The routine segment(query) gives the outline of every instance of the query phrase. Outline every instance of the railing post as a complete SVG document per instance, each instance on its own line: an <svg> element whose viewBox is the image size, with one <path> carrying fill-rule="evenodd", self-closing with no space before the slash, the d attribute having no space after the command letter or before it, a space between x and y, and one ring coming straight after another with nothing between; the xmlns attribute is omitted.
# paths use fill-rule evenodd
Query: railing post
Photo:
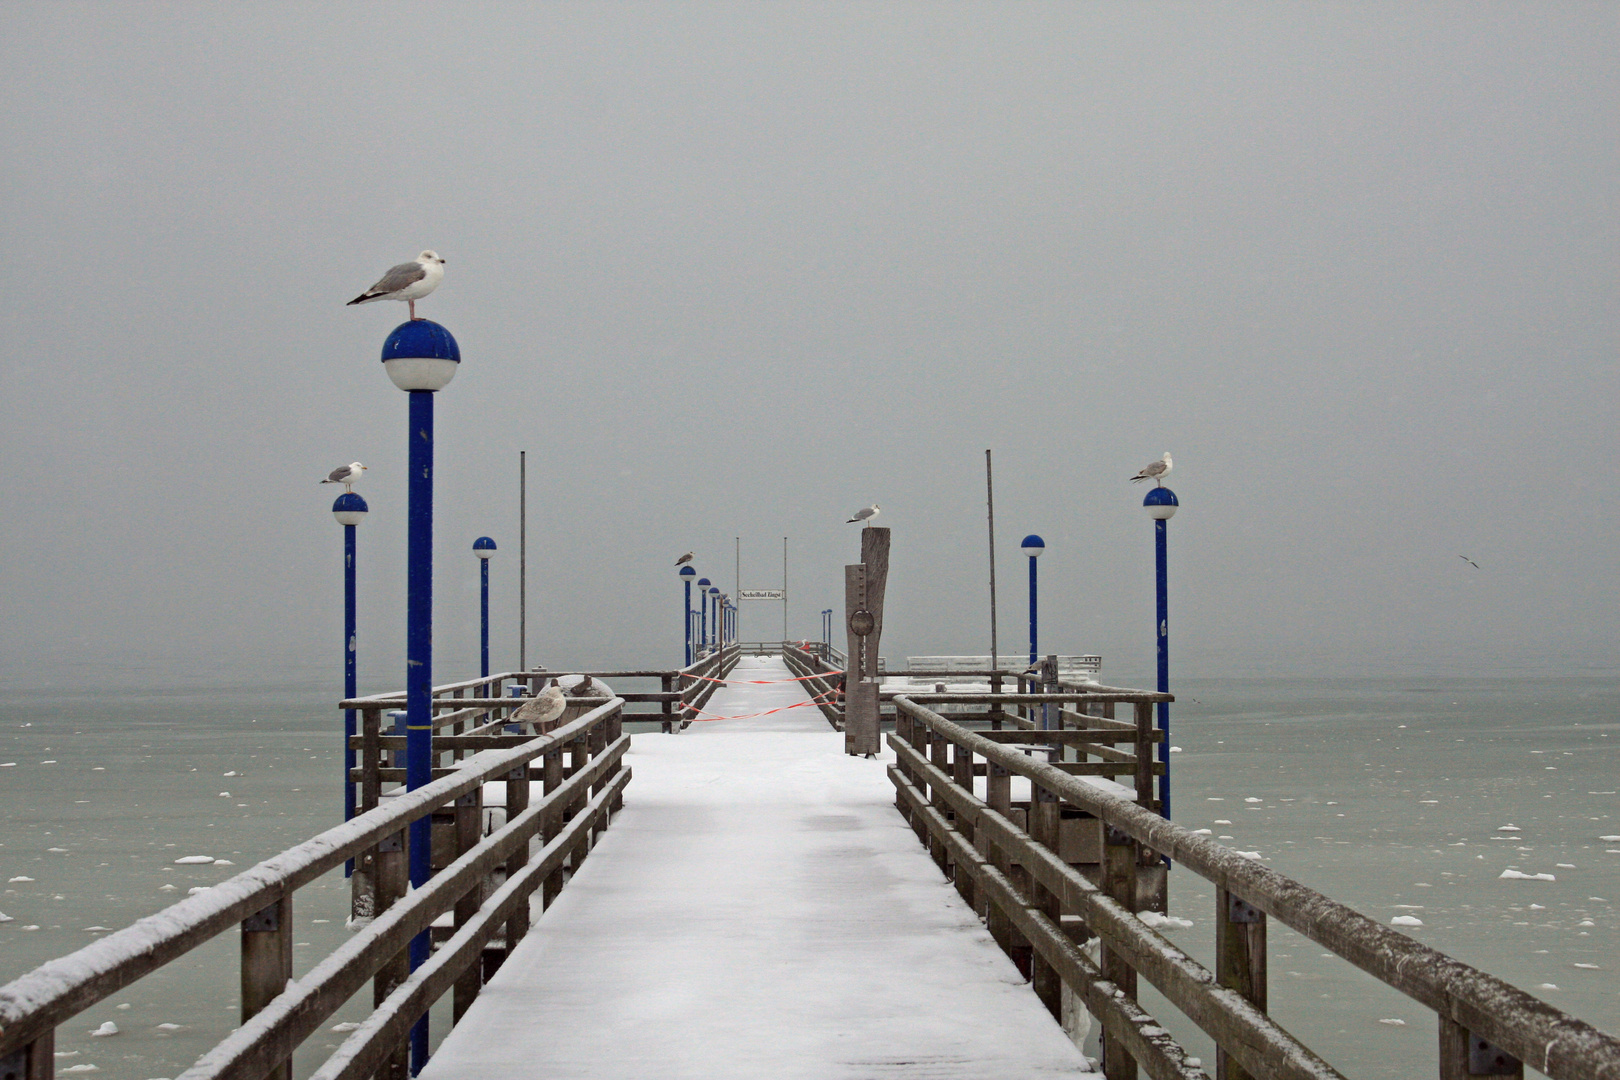
<svg viewBox="0 0 1620 1080"><path fill-rule="evenodd" d="M244 1023L259 1012L285 989L292 976L292 904L290 895L284 895L241 922L241 964L240 968L241 1018ZM292 1062L290 1057L267 1074L268 1080L292 1080Z"/></svg>
<svg viewBox="0 0 1620 1080"><path fill-rule="evenodd" d="M507 774L506 793L507 822L513 821L528 808L530 792L527 763L517 767ZM519 904L513 910L506 923L505 932L506 943L505 958L509 959L519 943L529 930L529 909L527 904ZM529 856L527 845L520 845L508 858L506 868L507 880L515 878L527 863Z"/></svg>
<svg viewBox="0 0 1620 1080"><path fill-rule="evenodd" d="M563 782L562 749L555 746L544 755L543 778L544 797L549 798ZM562 822L562 808L555 803L551 803L543 816L542 833L543 843L548 844L560 833ZM542 889L542 909L549 908L559 894L564 884L563 870L561 865L545 879Z"/></svg>
<svg viewBox="0 0 1620 1080"><path fill-rule="evenodd" d="M374 914L381 914L406 894L408 880L408 866L405 848L405 833L401 831L379 842L374 855L376 902ZM378 969L373 981L374 1006L380 1006L409 974L410 949L408 945ZM405 1080L409 1072L410 1039L408 1033L391 1052L389 1058L376 1074L378 1080Z"/></svg>
<svg viewBox="0 0 1620 1080"><path fill-rule="evenodd" d="M358 813L363 813L376 807L380 799L380 779L378 773L380 765L380 707L363 709L361 716L362 749L360 755L361 786ZM356 856L351 877L351 917L355 919L370 919L377 913L375 848Z"/></svg>
<svg viewBox="0 0 1620 1080"><path fill-rule="evenodd" d="M1152 738L1155 730L1153 724L1153 706L1151 702L1137 702L1134 707L1134 716L1136 729L1135 750L1135 787L1137 804L1148 810L1155 810L1153 770L1154 759Z"/></svg>
<svg viewBox="0 0 1620 1080"><path fill-rule="evenodd" d="M456 849L458 858L475 848L480 843L482 828L482 784L456 800ZM456 980L453 993L453 1023L459 1022L478 995L482 981L481 965L474 961ZM454 911L455 926L460 929L474 918L483 899L483 887L481 879L457 901Z"/></svg>
<svg viewBox="0 0 1620 1080"><path fill-rule="evenodd" d="M1129 835L1105 823L1103 863L1104 890L1115 900L1134 912L1136 908L1138 846ZM1134 1001L1137 991L1136 973L1125 958L1104 944L1101 953L1103 978L1112 983ZM1137 1064L1125 1048L1108 1039L1106 1029L1103 1033L1104 1069L1106 1080L1136 1080Z"/></svg>
<svg viewBox="0 0 1620 1080"><path fill-rule="evenodd" d="M954 785L961 788L970 796L974 794L973 767L973 754L968 748L959 744L952 744L952 779ZM958 892L968 907L976 909L974 881L972 875L964 871L958 866L954 873L954 882ZM971 820L961 814L954 814L954 823L958 832L968 844L975 847L975 830Z"/></svg>
<svg viewBox="0 0 1620 1080"><path fill-rule="evenodd" d="M1262 1012L1267 1011L1267 925L1264 913L1226 890L1216 888L1216 976L1218 984L1235 991ZM1251 1080L1251 1074L1217 1046L1217 1080Z"/></svg>
<svg viewBox="0 0 1620 1080"><path fill-rule="evenodd" d="M661 725L662 734L673 734L673 701L666 697L661 703L662 720ZM672 693L675 680L671 673L665 673L660 676L661 692L667 695Z"/></svg>
<svg viewBox="0 0 1620 1080"><path fill-rule="evenodd" d="M1502 1076L1523 1080L1524 1070L1522 1062L1483 1039L1470 1033L1466 1028L1442 1014L1439 1018L1439 1080L1468 1080L1480 1076Z"/></svg>
<svg viewBox="0 0 1620 1080"><path fill-rule="evenodd" d="M1028 831L1032 840L1056 854L1059 849L1058 835L1061 805L1056 794L1037 783L1032 783ZM1062 1020L1062 983L1057 971L1037 952L1032 952L1031 977L1033 989L1055 1019ZM1026 896L1031 905L1051 918L1054 923L1061 926L1061 910L1057 896L1030 875L1025 877Z"/></svg>
<svg viewBox="0 0 1620 1080"><path fill-rule="evenodd" d="M0 1059L0 1080L55 1080L54 1061L55 1028L43 1033L33 1041Z"/></svg>

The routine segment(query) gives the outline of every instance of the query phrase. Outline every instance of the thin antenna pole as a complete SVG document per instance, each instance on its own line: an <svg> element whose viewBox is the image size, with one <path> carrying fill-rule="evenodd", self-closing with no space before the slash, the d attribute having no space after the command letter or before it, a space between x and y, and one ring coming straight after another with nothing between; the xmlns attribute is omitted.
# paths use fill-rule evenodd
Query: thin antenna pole
<svg viewBox="0 0 1620 1080"><path fill-rule="evenodd" d="M735 538L735 569L733 603L736 613L740 616L740 602L741 598L740 581L740 536ZM734 626L734 630L740 635L740 626Z"/></svg>
<svg viewBox="0 0 1620 1080"><path fill-rule="evenodd" d="M519 670L527 670L526 657L526 451L520 451L520 631L519 635L520 649Z"/></svg>
<svg viewBox="0 0 1620 1080"><path fill-rule="evenodd" d="M987 507L988 517L990 608L992 672L999 668L996 607L996 581L994 551L994 521L992 460L991 449L986 449Z"/></svg>
<svg viewBox="0 0 1620 1080"><path fill-rule="evenodd" d="M783 628L781 640L785 643L788 639L788 599L787 595L788 581L788 537L783 537Z"/></svg>

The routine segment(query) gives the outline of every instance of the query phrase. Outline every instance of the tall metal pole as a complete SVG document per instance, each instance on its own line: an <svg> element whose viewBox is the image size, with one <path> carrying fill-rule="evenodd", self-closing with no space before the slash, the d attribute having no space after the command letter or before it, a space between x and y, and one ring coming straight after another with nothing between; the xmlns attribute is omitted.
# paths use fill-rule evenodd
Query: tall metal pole
<svg viewBox="0 0 1620 1080"><path fill-rule="evenodd" d="M519 670L527 670L526 657L526 451L520 451L520 597Z"/></svg>
<svg viewBox="0 0 1620 1080"><path fill-rule="evenodd" d="M481 677L487 679L490 673L489 646L489 559L480 559L481 583Z"/></svg>
<svg viewBox="0 0 1620 1080"><path fill-rule="evenodd" d="M998 654L996 602L996 580L994 546L993 474L991 449L986 449L986 463L987 497L990 603L992 682L994 691L999 691L1000 677L996 673L999 667Z"/></svg>
<svg viewBox="0 0 1620 1080"><path fill-rule="evenodd" d="M740 602L741 595L740 582L740 536L735 538L734 569L734 597ZM733 629L735 633L735 619Z"/></svg>
<svg viewBox="0 0 1620 1080"><path fill-rule="evenodd" d="M1038 648L1037 615L1037 560L1035 556L1030 556L1028 560L1029 568L1029 634L1030 648L1029 661L1032 665L1037 662Z"/></svg>
<svg viewBox="0 0 1620 1080"><path fill-rule="evenodd" d="M788 537L783 537L783 627L781 641L786 642L788 638Z"/></svg>
<svg viewBox="0 0 1620 1080"><path fill-rule="evenodd" d="M690 666L693 662L693 647L692 620L693 613L690 602L691 598L692 575L683 575L682 579L685 593L684 608L685 666Z"/></svg>
<svg viewBox="0 0 1620 1080"><path fill-rule="evenodd" d="M1179 505L1177 497L1170 489L1160 486L1148 492L1143 505L1155 522L1155 543L1157 690L1166 695L1169 691L1167 529L1168 519L1174 515ZM1163 767L1158 786L1162 816L1169 818L1171 813L1170 743L1169 732L1170 714L1168 702L1159 702L1157 709L1157 726L1161 734L1157 757Z"/></svg>
<svg viewBox="0 0 1620 1080"><path fill-rule="evenodd" d="M337 498L333 506L334 517L344 528L344 693L346 700L358 697L357 668L357 527L369 510L361 495L347 492ZM357 763L353 740L357 732L357 712L351 709L344 712L343 792L344 816L346 821L354 817L356 806L356 789L351 778ZM352 876L354 863L352 859L345 862L345 877Z"/></svg>

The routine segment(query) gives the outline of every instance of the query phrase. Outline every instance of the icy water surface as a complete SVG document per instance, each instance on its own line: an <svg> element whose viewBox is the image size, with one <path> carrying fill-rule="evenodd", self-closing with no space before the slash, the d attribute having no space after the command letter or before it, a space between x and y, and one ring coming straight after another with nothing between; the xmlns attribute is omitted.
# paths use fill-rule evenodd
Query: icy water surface
<svg viewBox="0 0 1620 1080"><path fill-rule="evenodd" d="M1422 921L1402 932L1486 969L1607 1030L1620 1032L1620 951L1615 902L1620 899L1620 843L1599 838L1620 834L1620 678L1530 680L1226 680L1182 684L1174 714L1174 815L1384 923L1401 916ZM9 692L0 703L0 907L0 983L216 881L340 820L338 717L329 686L119 692ZM229 933L59 1029L59 1071L88 1064L108 1080L174 1076L237 1024L236 936ZM1274 923L1269 950L1273 1014L1348 1075L1384 1078L1433 1075L1434 1016ZM347 893L340 872L296 894L295 976L343 940ZM1171 876L1172 913L1194 925L1165 932L1208 963L1213 891L1181 870ZM1196 1035L1162 1008L1176 1033L1199 1046ZM87 1034L110 1019L121 1033L107 1039ZM175 863L200 854L235 865ZM1501 879L1504 869L1556 880ZM358 1018L358 1002L326 1026Z"/></svg>

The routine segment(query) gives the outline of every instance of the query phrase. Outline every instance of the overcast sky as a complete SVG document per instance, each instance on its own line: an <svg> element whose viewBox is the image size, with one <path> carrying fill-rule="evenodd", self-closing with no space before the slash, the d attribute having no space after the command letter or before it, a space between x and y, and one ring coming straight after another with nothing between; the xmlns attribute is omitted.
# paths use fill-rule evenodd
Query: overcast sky
<svg viewBox="0 0 1620 1080"><path fill-rule="evenodd" d="M341 672L341 535L319 477L358 458L372 514L361 530L362 688L402 684L405 397L386 380L377 352L404 305L343 306L389 266L431 246L449 261L444 285L418 308L459 337L463 370L438 398L437 679L470 673L477 657L475 536L496 537L495 664L516 664L517 452L529 451L530 662L674 664L681 644L674 556L695 548L700 571L733 586L733 538L741 537L743 587L776 587L790 536L791 634L814 637L860 547L848 513L875 500L894 532L885 655L988 651L983 450L995 449L1002 651L1026 649L1023 534L1042 534L1043 651L1103 653L1110 681L1148 681L1153 647L1151 527L1128 476L1168 448L1183 509L1171 524L1172 640L1178 676L1607 672L1619 669L1617 524L1617 9L1613 4L1013 4L5 5L0 11L4 332L0 443L3 680L13 686L112 671L159 682L196 669L270 680ZM779 635L779 606L747 604L744 636Z"/></svg>

